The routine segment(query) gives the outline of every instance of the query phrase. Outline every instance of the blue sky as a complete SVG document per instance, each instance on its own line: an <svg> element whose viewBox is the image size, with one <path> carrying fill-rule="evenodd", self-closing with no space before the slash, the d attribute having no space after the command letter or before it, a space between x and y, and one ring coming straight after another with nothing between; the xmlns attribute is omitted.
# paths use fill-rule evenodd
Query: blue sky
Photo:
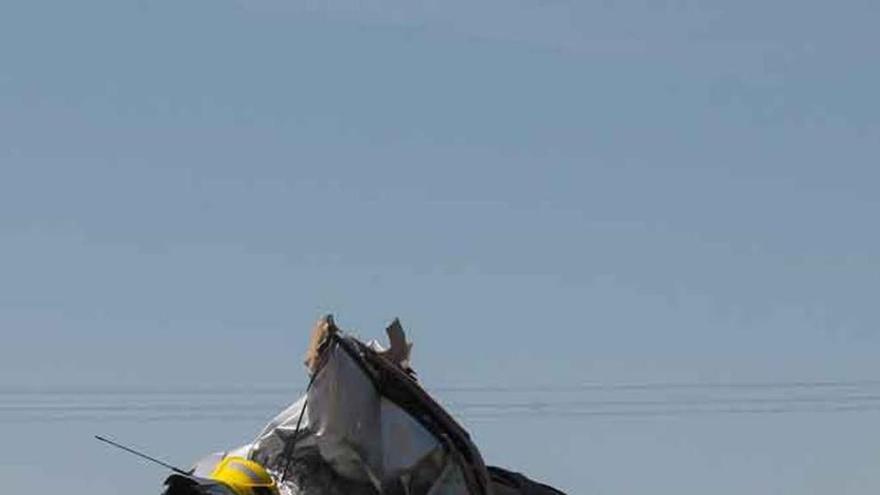
<svg viewBox="0 0 880 495"><path fill-rule="evenodd" d="M298 394L304 380L301 360L311 323L325 311L363 337L379 337L386 322L400 315L415 342L414 362L424 383L448 404L516 401L694 400L693 392L571 389L583 384L841 381L854 390L832 391L871 398L880 377L877 293L880 288L880 235L877 230L880 133L879 8L872 2L479 2L286 2L281 0L13 2L0 5L0 439L0 477L12 492L38 485L72 494L157 493L164 473L112 452L90 439L92 433L112 434L184 465L205 453L249 440L275 411ZM880 490L878 410L616 416L461 415L489 461L527 472L573 493L866 494ZM162 408L175 401L206 411L247 411L234 417L178 418ZM766 391L734 391L708 386L702 393L750 401L766 399ZM478 386L519 388L513 392L461 391ZM51 413L75 405L86 412L70 417ZM780 397L802 397L804 390L783 387Z"/></svg>

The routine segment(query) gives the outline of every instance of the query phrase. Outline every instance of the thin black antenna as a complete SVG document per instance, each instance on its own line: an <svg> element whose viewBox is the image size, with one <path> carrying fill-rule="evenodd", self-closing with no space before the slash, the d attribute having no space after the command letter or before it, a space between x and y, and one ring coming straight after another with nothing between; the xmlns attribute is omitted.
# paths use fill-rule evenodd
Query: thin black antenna
<svg viewBox="0 0 880 495"><path fill-rule="evenodd" d="M182 475L189 476L191 473L185 471L172 465L122 445L98 435L95 435L95 438L100 441L108 444L143 458L160 465Z"/></svg>

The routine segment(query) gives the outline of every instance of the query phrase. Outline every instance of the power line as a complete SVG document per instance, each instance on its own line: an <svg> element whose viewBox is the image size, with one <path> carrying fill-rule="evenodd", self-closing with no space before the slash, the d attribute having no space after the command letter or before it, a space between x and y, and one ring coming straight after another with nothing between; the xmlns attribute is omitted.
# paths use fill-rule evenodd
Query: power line
<svg viewBox="0 0 880 495"><path fill-rule="evenodd" d="M617 391L668 390L738 390L761 389L769 390L796 389L871 388L880 387L880 380L870 379L863 380L787 381L766 382L752 381L720 382L655 382L552 384L527 386L513 385L509 386L497 385L471 385L439 387L429 387L429 391L440 392L475 392L479 393L536 392Z"/></svg>
<svg viewBox="0 0 880 495"><path fill-rule="evenodd" d="M618 410L613 409L599 410L545 411L527 411L481 414L455 414L457 418L466 422L477 421L546 420L603 418L670 418L700 416L761 415L773 416L787 414L827 414L880 412L880 404L859 404L855 405L837 405L825 407L816 407L728 408L669 408ZM94 422L159 423L218 421L224 422L239 421L259 422L266 421L266 416L253 414L183 414L135 415L72 415L60 414L43 417L28 415L4 418L0 418L0 423L24 423L28 424Z"/></svg>
<svg viewBox="0 0 880 495"><path fill-rule="evenodd" d="M880 402L880 395L849 395L838 395L783 396L779 397L700 397L696 398L666 397L658 399L584 400L540 400L509 402L499 401L477 402L452 402L445 404L448 408L458 410L502 409L528 409L541 410L564 407L583 407L624 406L637 407L665 405L687 406L702 405L781 404L838 403L871 402ZM176 403L103 403L73 404L59 401L39 404L0 404L0 413L83 412L179 412L195 411L222 412L275 410L280 407L278 403L200 403L196 402Z"/></svg>
<svg viewBox="0 0 880 495"><path fill-rule="evenodd" d="M534 385L479 384L464 384L433 386L425 386L427 391L437 393L500 393L604 391L683 390L760 390L880 388L880 379L852 379L848 380L808 380L763 382L753 381L710 382L706 381L633 382L613 383L589 382L569 384L557 383ZM241 385L62 385L0 385L0 395L38 396L45 395L108 396L197 395L294 395L302 390L303 384L270 385Z"/></svg>
<svg viewBox="0 0 880 495"><path fill-rule="evenodd" d="M472 408L462 404L449 405L449 411L461 419L483 421L489 420L609 417L643 417L709 415L853 412L880 411L880 396L848 396L840 397L747 398L724 400L711 399L681 400L591 401L582 401L554 403L481 403ZM139 422L181 422L211 420L267 421L275 408L268 405L255 405L247 407L203 407L203 405L184 404L166 407L103 405L65 409L61 407L5 407L0 410L0 422L6 423L116 421Z"/></svg>
<svg viewBox="0 0 880 495"><path fill-rule="evenodd" d="M837 413L880 412L880 404L858 404L856 405L834 405L826 407L800 407L742 408L735 407L725 408L671 408L619 410L584 410L562 411L526 411L515 413L464 415L463 419L476 421L487 420L530 419L572 419L596 417L623 418L679 417L696 416L751 415L775 415L801 413Z"/></svg>

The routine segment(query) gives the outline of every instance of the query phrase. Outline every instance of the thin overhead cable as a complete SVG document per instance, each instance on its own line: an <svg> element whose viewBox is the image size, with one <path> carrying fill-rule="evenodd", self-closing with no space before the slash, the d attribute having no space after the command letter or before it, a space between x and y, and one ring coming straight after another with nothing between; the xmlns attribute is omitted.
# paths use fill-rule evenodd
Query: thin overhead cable
<svg viewBox="0 0 880 495"><path fill-rule="evenodd" d="M511 393L536 392L618 391L695 390L760 390L880 388L880 378L851 380L775 381L770 382L750 381L715 382L709 381L630 382L618 383L584 382L580 383L554 383L539 385L476 384L460 384L440 386L425 386L429 392L440 393ZM0 396L35 396L56 395L95 396L166 396L183 395L189 396L234 395L296 395L305 384L282 385L141 385L0 385Z"/></svg>
<svg viewBox="0 0 880 495"><path fill-rule="evenodd" d="M828 414L880 412L880 404L855 404L853 405L840 405L797 407L786 406L768 407L680 408L603 409L568 410L554 411L521 411L486 413L460 413L454 415L465 423L474 422L523 420L541 421L566 419L613 418L670 418L700 416L760 415L772 416L787 414ZM213 421L225 422L236 421L261 422L266 420L266 416L257 414L236 414L195 413L189 414L55 414L46 416L22 415L7 417L0 416L0 423L77 423L84 422L167 423Z"/></svg>
<svg viewBox="0 0 880 495"><path fill-rule="evenodd" d="M541 410L584 407L621 407L673 406L718 405L754 405L819 404L880 403L880 395L847 395L822 395L769 397L765 396L717 397L669 397L648 399L594 400L547 400L517 401L450 402L445 405L452 410ZM263 402L225 403L178 402L76 403L59 402L44 403L0 404L0 413L50 413L57 412L80 413L99 412L103 413L126 412L209 412L213 413L256 412L277 410L280 404Z"/></svg>

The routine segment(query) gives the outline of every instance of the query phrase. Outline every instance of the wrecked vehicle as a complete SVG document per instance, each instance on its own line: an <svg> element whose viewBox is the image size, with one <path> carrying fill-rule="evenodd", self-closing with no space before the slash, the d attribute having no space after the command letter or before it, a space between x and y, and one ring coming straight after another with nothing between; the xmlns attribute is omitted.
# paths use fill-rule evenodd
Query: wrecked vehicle
<svg viewBox="0 0 880 495"><path fill-rule="evenodd" d="M374 341L366 344L338 329L330 315L319 321L312 333L306 361L310 379L305 395L273 419L251 443L225 453L215 454L198 462L192 471L172 474L166 481L165 495L219 494L228 495L371 495L378 494L401 495L554 495L562 492L501 468L487 467L468 434L419 384L409 364L410 345L398 320L386 328L391 346L384 348Z"/></svg>

